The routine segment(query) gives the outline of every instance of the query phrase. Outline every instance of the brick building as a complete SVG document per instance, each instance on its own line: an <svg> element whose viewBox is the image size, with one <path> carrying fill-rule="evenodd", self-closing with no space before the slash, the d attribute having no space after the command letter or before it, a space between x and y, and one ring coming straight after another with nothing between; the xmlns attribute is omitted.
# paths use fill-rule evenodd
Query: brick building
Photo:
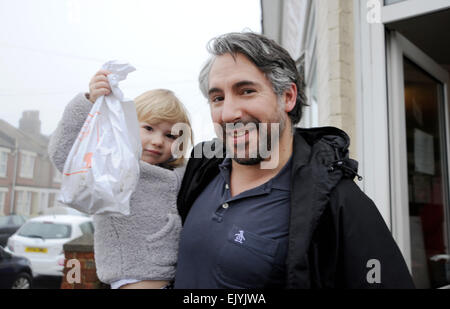
<svg viewBox="0 0 450 309"><path fill-rule="evenodd" d="M48 156L47 149L49 138L40 133L41 125L39 118L39 111L24 111L19 123L19 129L0 119L0 215L7 215L13 213L19 214L31 217L50 212L56 204L56 195L59 191L61 179L61 175L53 166Z"/></svg>

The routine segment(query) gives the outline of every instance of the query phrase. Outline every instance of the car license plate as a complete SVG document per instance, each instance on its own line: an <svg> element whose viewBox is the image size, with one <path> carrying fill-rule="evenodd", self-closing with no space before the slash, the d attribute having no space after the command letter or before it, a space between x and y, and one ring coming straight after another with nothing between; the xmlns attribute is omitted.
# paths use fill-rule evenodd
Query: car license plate
<svg viewBox="0 0 450 309"><path fill-rule="evenodd" d="M42 248L30 247L26 247L25 251L27 252L38 253L47 253L48 248Z"/></svg>

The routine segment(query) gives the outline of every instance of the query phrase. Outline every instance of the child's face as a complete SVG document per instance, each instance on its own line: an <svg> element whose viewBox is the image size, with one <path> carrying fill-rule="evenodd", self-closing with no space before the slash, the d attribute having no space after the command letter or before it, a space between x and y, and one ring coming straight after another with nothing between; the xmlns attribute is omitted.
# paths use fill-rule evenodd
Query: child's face
<svg viewBox="0 0 450 309"><path fill-rule="evenodd" d="M155 124L151 124L146 122L140 122L140 134L143 151L142 154L142 160L150 164L158 164L163 163L167 161L171 158L171 147L177 136L172 135L171 131L173 124L168 122L160 122Z"/></svg>

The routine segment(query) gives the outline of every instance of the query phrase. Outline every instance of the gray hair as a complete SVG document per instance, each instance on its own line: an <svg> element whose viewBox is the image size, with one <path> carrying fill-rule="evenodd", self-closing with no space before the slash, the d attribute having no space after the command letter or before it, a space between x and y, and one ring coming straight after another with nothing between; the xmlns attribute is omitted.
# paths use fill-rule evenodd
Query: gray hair
<svg viewBox="0 0 450 309"><path fill-rule="evenodd" d="M250 32L243 33L230 33L219 36L209 41L207 48L208 52L212 55L205 64L202 69L199 76L199 81L200 89L204 96L208 98L209 78L209 73L216 56L227 54L231 54L233 57L237 54L243 54L263 72L272 85L274 93L280 97L290 88L292 83L295 83L297 87L297 98L295 107L288 114L293 125L297 124L300 120L302 116L302 108L306 103L306 98L304 92L304 78L299 74L294 61L286 50L273 41L262 35Z"/></svg>

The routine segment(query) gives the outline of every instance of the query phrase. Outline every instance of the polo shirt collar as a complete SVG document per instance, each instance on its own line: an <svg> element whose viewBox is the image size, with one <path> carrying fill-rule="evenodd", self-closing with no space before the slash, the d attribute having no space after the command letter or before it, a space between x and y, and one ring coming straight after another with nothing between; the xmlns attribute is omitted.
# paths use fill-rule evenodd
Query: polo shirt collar
<svg viewBox="0 0 450 309"><path fill-rule="evenodd" d="M290 191L290 180L292 165L292 154L288 161L279 172L278 174L271 179L265 183L253 189L244 192L238 195L239 198L244 197L252 196L266 193L270 193L271 189L276 189L286 191ZM225 158L221 164L219 164L219 169L221 176L227 185L228 184L230 187L230 176L232 164L232 158Z"/></svg>

